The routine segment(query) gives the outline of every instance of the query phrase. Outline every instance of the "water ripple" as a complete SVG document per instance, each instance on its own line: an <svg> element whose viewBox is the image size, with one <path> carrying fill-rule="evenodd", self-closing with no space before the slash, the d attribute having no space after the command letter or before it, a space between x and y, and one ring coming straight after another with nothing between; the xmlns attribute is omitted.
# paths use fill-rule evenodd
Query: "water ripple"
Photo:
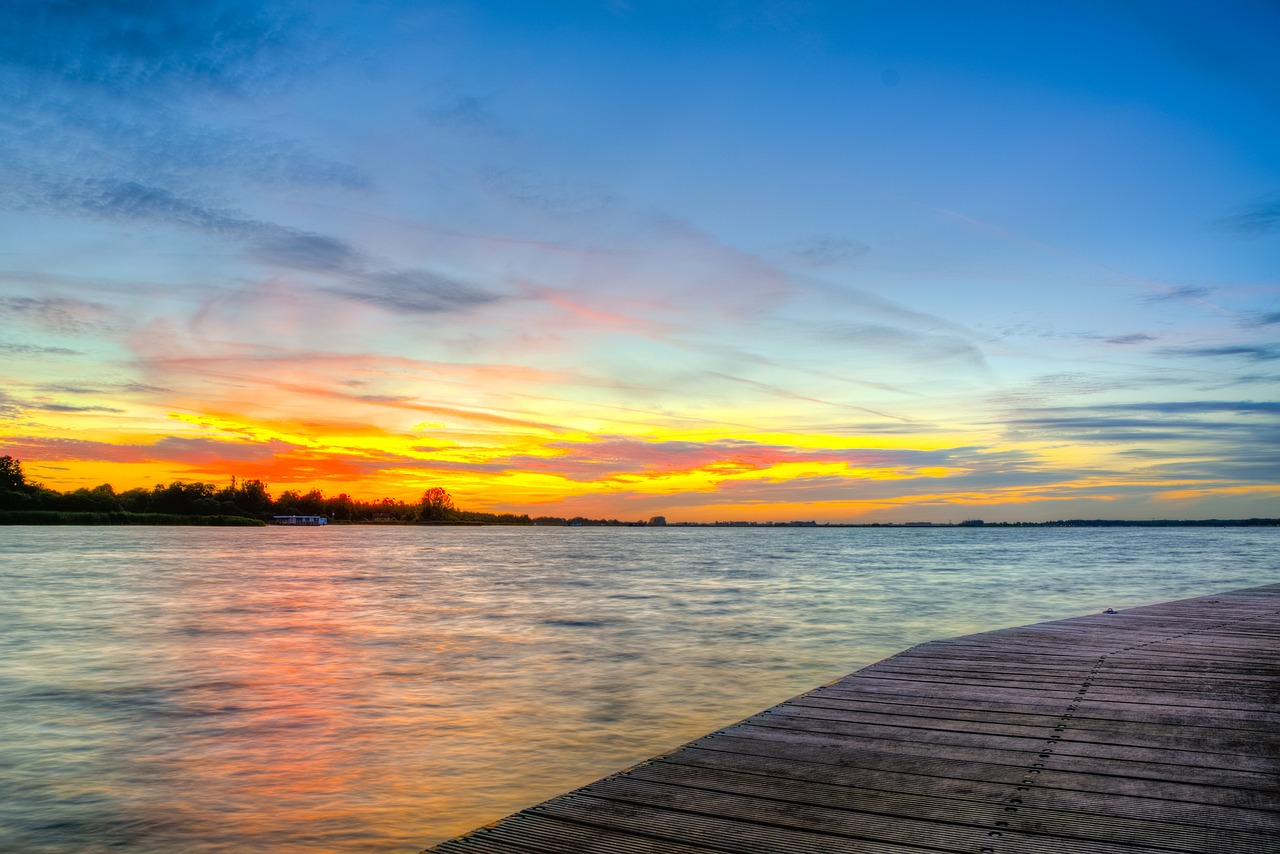
<svg viewBox="0 0 1280 854"><path fill-rule="evenodd" d="M117 848L134 852L410 852L655 754L923 640L1278 581L1275 529L493 529L332 527L324 530L0 528L0 850L55 854Z"/></svg>

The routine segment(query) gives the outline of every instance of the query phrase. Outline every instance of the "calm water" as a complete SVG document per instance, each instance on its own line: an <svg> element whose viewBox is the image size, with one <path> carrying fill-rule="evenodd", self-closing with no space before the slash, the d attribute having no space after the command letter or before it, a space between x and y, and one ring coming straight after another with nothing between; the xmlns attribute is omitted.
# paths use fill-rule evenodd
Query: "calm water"
<svg viewBox="0 0 1280 854"><path fill-rule="evenodd" d="M411 852L665 750L911 645L934 638L1280 581L1278 529L449 529L350 528L306 529L14 528L0 528L0 850L26 852L143 852L370 851Z"/></svg>

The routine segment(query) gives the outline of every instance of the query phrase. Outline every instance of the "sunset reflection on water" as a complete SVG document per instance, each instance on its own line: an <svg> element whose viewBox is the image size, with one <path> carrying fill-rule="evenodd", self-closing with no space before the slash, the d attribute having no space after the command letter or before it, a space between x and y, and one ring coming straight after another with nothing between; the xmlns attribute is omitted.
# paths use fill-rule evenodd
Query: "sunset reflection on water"
<svg viewBox="0 0 1280 854"><path fill-rule="evenodd" d="M665 750L925 639L1274 581L1274 531L831 530L797 531L343 528L322 529L6 529L0 546L5 597L0 604L0 850L38 854L119 848L140 852L414 851Z"/></svg>
<svg viewBox="0 0 1280 854"><path fill-rule="evenodd" d="M429 622L448 593L411 576L355 568L337 538L305 540L289 547L304 550L305 563L274 554L243 584L205 583L172 589L175 620L169 631L181 639L173 661L190 721L182 729L182 745L198 746L195 756L172 756L170 769L191 806L216 804L215 825L191 832L192 841L222 838L227 850L243 850L248 839L264 848L311 846L315 850L366 850L374 839L386 850L421 849L423 821L479 823L489 817L485 806L467 805L488 785L471 780L458 787L448 779L453 766L470 764L478 753L520 753L506 738L516 713L494 697L482 707L457 703L486 678L468 676L467 660L477 658L469 639L441 632Z"/></svg>

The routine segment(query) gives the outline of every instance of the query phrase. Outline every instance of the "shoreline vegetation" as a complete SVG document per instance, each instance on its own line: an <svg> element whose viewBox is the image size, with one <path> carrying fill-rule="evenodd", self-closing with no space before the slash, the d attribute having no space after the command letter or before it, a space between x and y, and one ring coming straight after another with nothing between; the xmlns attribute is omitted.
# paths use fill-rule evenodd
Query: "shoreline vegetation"
<svg viewBox="0 0 1280 854"><path fill-rule="evenodd" d="M852 528L1043 527L1243 527L1280 526L1280 518L1161 520L1076 519L1034 522L988 522L974 518L958 522L859 523L803 521L749 522L745 521L669 522L662 516L633 521L470 511L457 508L446 489L430 487L416 504L388 498L372 501L358 500L344 493L329 498L316 488L304 494L290 489L273 498L264 481L232 479L227 488L201 482L158 484L151 489L137 488L118 493L108 484L63 493L26 480L19 459L0 455L0 525L225 526L266 526L276 516L325 516L331 524L390 525L632 527Z"/></svg>

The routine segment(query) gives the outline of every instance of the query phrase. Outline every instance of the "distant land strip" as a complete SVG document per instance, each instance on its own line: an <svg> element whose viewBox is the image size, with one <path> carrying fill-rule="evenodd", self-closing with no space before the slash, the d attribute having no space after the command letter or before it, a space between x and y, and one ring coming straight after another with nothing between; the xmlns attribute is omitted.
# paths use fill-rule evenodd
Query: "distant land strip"
<svg viewBox="0 0 1280 854"><path fill-rule="evenodd" d="M1037 522L889 523L747 522L697 522L654 523L642 521L626 522L615 520L541 518L515 521L390 519L336 520L328 524L344 526L495 527L655 527L678 528L801 528L805 529L866 528L916 529L923 528L1003 528L1230 527L1280 527L1280 519L1270 518L1188 520L1065 520ZM31 525L192 526L260 527L270 524L267 520L247 516L157 513L32 510L0 510L0 525Z"/></svg>

